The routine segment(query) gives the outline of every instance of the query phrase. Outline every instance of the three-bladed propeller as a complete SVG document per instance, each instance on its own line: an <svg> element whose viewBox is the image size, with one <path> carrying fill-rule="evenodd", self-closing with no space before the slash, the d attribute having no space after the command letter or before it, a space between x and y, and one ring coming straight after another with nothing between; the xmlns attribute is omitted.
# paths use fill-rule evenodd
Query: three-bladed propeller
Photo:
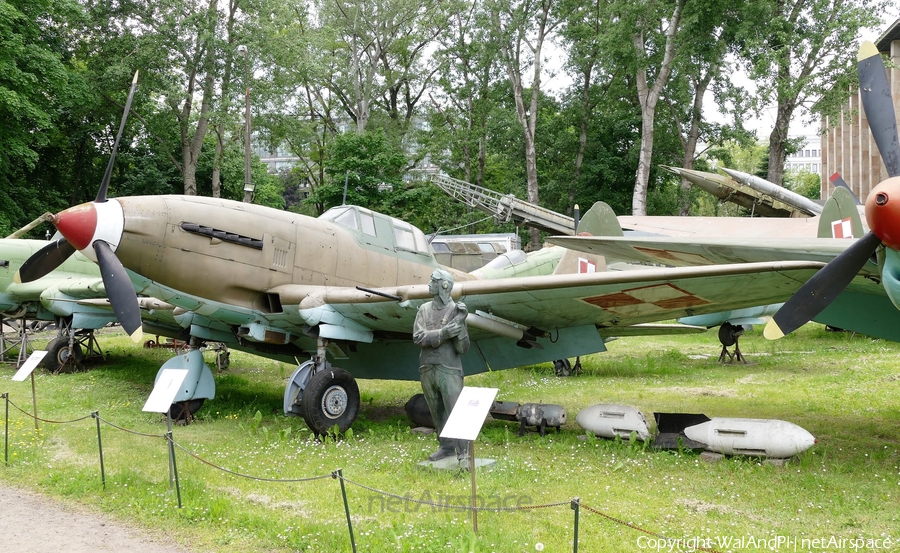
<svg viewBox="0 0 900 553"><path fill-rule="evenodd" d="M105 203L115 157L135 91L138 75L136 71L127 99L124 112L107 167L94 203L74 207L52 216L51 221L66 237L50 243L31 256L21 267L14 278L17 283L30 282L47 275L58 267L76 251L92 245L100 270L107 296L120 324L133 341L138 342L142 336L142 324L137 296L125 269L108 242L94 236L98 220L96 205Z"/></svg>
<svg viewBox="0 0 900 553"><path fill-rule="evenodd" d="M843 291L882 244L894 249L900 248L900 178L900 143L890 88L883 60L874 44L867 41L861 45L858 58L858 71L861 100L875 141L890 177L874 188L867 198L865 210L870 232L830 262L800 288L773 317L765 328L764 335L769 339L777 339L795 330L819 314Z"/></svg>

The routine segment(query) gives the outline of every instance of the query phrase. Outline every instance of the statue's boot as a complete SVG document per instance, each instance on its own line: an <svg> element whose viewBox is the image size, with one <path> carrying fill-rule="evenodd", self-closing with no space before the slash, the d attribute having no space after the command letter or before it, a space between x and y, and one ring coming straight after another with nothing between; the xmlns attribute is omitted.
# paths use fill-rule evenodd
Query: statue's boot
<svg viewBox="0 0 900 553"><path fill-rule="evenodd" d="M437 461L441 459L455 455L456 451L455 445L453 440L443 438L439 438L440 447L428 457L428 461Z"/></svg>

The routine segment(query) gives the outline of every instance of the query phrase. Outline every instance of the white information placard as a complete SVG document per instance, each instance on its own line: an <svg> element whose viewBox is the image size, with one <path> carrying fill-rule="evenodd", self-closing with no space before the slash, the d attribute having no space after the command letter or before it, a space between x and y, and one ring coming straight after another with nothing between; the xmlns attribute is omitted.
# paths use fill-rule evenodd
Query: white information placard
<svg viewBox="0 0 900 553"><path fill-rule="evenodd" d="M477 437L484 423L490 409L499 390L495 388L464 387L451 412L440 436L445 438L474 441Z"/></svg>
<svg viewBox="0 0 900 553"><path fill-rule="evenodd" d="M12 376L12 381L23 381L28 378L41 361L49 352L42 350L37 350L32 353L18 371Z"/></svg>
<svg viewBox="0 0 900 553"><path fill-rule="evenodd" d="M144 406L141 411L164 413L168 412L189 371L186 369L174 369L168 368L163 370L156 382L153 389Z"/></svg>

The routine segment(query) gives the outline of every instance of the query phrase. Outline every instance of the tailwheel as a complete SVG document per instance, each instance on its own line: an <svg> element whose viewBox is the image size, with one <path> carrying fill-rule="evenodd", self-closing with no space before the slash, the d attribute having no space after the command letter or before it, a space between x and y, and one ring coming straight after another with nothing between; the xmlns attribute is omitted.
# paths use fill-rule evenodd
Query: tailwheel
<svg viewBox="0 0 900 553"><path fill-rule="evenodd" d="M55 374L64 373L71 373L80 365L83 358L83 353L81 347L78 342L74 342L70 348L68 337L60 336L50 341L46 347L48 353L41 362L41 366L45 367L51 372Z"/></svg>
<svg viewBox="0 0 900 553"><path fill-rule="evenodd" d="M345 370L338 368L328 368L317 372L310 378L303 391L300 408L306 423L316 436L324 435L333 431L336 424L339 432L344 432L350 428L358 413L360 405L360 396L358 386L351 374Z"/></svg>
<svg viewBox="0 0 900 553"><path fill-rule="evenodd" d="M188 425L193 420L194 416L204 404L205 398L197 398L188 400L176 402L172 404L169 411L172 421L177 422L183 422Z"/></svg>

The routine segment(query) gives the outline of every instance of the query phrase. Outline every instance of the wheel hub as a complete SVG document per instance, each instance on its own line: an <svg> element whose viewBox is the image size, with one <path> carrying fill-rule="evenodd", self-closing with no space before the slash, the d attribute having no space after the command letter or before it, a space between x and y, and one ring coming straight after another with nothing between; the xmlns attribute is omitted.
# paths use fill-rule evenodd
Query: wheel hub
<svg viewBox="0 0 900 553"><path fill-rule="evenodd" d="M348 407L348 396L343 387L335 385L328 388L323 395L322 402L322 411L329 419L336 419L340 417Z"/></svg>

